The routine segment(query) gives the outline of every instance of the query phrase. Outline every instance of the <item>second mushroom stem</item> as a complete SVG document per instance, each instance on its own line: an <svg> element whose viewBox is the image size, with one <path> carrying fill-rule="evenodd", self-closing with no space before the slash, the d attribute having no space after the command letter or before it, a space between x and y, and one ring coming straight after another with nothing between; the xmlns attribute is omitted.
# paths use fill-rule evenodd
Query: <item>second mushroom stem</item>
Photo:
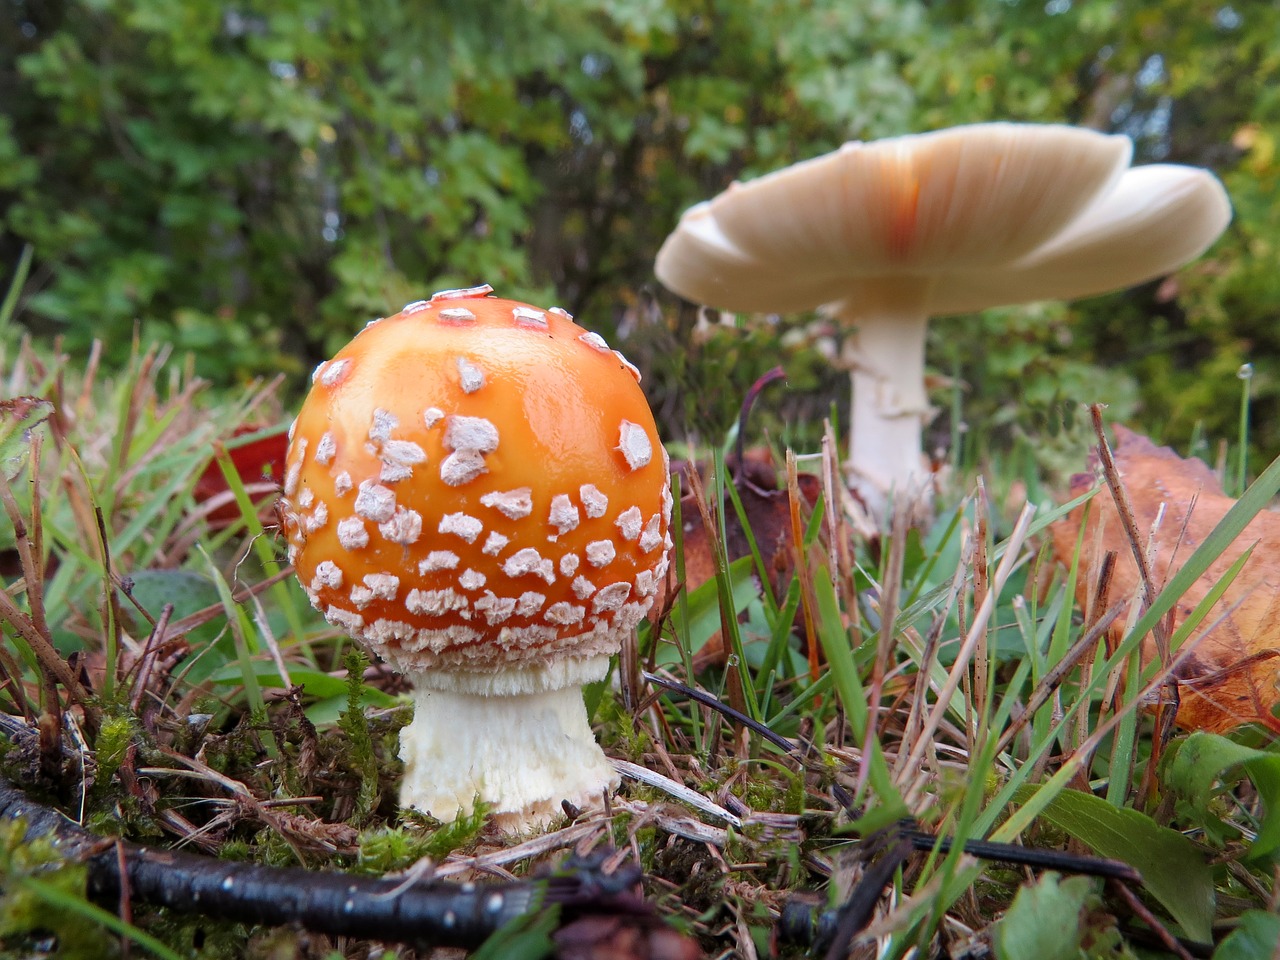
<svg viewBox="0 0 1280 960"><path fill-rule="evenodd" d="M844 324L857 328L846 358L850 366L853 397L850 414L849 470L851 486L861 496L872 514L885 515L883 509L891 495L917 498L926 495L927 470L922 455L922 430L930 409L924 386L925 342L928 318L922 306L923 293L915 283L905 282L877 292L877 297L844 303L838 312Z"/></svg>

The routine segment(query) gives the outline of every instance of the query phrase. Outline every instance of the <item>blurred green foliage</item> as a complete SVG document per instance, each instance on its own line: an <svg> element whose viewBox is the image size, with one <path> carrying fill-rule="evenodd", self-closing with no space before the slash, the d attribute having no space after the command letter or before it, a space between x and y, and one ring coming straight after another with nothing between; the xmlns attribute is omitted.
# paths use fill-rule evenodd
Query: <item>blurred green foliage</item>
<svg viewBox="0 0 1280 960"><path fill-rule="evenodd" d="M1078 122L1134 136L1138 160L1209 165L1225 180L1237 210L1234 226L1207 257L1164 282L1070 306L1032 306L935 324L931 365L963 383L963 421L995 426L994 445L1080 401L1103 400L1165 440L1236 436L1237 367L1254 362L1255 439L1261 453L1280 451L1280 271L1276 270L1279 117L1280 5L1228 0L428 0L11 0L0 12L0 264L15 264L27 243L36 251L18 319L41 336L61 335L72 352L103 338L111 358L127 357L134 329L196 353L199 372L224 383L281 368L298 378L366 321L438 288L490 281L501 294L563 304L588 326L625 333L670 432L723 430L753 377L782 360L792 375L792 394L775 408L783 421L822 412L844 389L813 351L808 317L697 333L696 315L654 284L651 259L681 211L730 183L829 150L841 142L990 119ZM937 430L945 443L955 424L943 416Z"/></svg>

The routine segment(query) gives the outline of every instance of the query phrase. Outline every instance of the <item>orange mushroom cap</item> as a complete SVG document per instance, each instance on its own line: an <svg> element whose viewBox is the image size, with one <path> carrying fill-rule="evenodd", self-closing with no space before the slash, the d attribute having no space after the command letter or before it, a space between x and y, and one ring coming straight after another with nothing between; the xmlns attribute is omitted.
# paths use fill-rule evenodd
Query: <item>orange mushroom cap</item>
<svg viewBox="0 0 1280 960"><path fill-rule="evenodd" d="M577 326L567 312L491 297L489 286L440 293L368 326L331 360L319 366L292 433L280 514L297 574L315 608L404 671L515 675L559 658L597 657L617 650L621 637L644 617L666 572L670 511L667 460L635 369L597 335Z"/></svg>

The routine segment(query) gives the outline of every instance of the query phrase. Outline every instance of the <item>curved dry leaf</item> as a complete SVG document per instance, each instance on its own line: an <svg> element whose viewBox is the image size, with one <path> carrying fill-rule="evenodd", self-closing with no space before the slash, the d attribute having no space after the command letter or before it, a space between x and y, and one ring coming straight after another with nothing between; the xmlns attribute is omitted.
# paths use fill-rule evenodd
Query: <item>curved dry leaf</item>
<svg viewBox="0 0 1280 960"><path fill-rule="evenodd" d="M1175 672L1180 684L1179 726L1219 733L1254 721L1280 732L1280 721L1272 713L1280 703L1280 513L1262 511L1173 608L1174 631L1249 547L1255 551L1204 621L1207 632L1189 641L1196 644ZM1135 432L1116 425L1114 453L1140 534L1149 539L1155 527L1154 546L1148 548L1154 587L1157 593L1236 502L1226 495L1214 473L1199 459L1184 459ZM1113 602L1141 595L1139 571L1113 499L1104 493L1091 500L1076 592L1081 608L1089 609L1094 600L1098 569L1107 552L1115 552L1117 561L1109 595ZM1071 565L1086 507L1079 507L1052 528L1054 552L1060 562ZM1094 473L1073 476L1070 496L1082 494L1097 482ZM1155 642L1148 636L1141 647L1144 663L1156 658ZM1113 644L1123 638L1126 627L1122 617L1108 633Z"/></svg>

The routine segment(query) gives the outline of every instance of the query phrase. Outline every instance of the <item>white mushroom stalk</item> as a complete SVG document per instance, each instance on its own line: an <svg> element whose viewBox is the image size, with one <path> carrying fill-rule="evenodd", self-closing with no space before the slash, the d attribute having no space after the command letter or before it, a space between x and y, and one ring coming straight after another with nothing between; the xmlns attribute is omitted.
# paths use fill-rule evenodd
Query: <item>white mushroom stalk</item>
<svg viewBox="0 0 1280 960"><path fill-rule="evenodd" d="M873 512L882 514L889 495L928 491L928 475L921 448L921 430L931 414L924 388L925 333L929 317L1039 300L1092 296L1158 277L1201 255L1230 222L1230 204L1219 181L1206 170L1170 165L1129 168L1132 146L1128 138L1059 125L983 124L868 143L850 143L829 154L729 188L718 197L690 208L658 254L655 271L665 285L685 298L727 311L784 313L826 306L853 334L848 355L853 390L848 467L852 485Z"/></svg>
<svg viewBox="0 0 1280 960"><path fill-rule="evenodd" d="M618 786L618 776L593 737L582 694L582 684L604 679L608 671L608 656L566 661L570 668L537 676L526 673L466 674L450 676L444 683L432 672L405 673L414 686L414 719L401 733L401 754L406 766L401 792L414 807L448 821L471 809L477 796L495 806L494 823L500 829L516 833L532 824L546 823L562 814L564 801L578 808L599 807L604 794Z"/></svg>

